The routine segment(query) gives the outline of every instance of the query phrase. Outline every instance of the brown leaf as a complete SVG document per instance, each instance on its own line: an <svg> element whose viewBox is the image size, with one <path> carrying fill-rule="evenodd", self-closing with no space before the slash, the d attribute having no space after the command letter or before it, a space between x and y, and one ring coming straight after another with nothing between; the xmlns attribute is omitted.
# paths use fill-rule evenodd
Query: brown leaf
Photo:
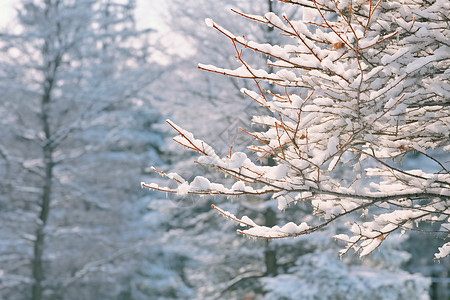
<svg viewBox="0 0 450 300"><path fill-rule="evenodd" d="M337 43L333 43L332 46L332 50L336 50L335 51L342 48L344 45L344 43L342 42L335 42Z"/></svg>

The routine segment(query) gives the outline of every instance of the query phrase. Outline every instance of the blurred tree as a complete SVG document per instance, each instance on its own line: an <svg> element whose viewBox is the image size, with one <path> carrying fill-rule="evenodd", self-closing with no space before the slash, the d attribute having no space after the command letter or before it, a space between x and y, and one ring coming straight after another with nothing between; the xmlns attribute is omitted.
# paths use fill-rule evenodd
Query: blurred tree
<svg viewBox="0 0 450 300"><path fill-rule="evenodd" d="M0 177L0 210L2 242L0 246L0 299L91 299L114 298L130 289L127 285L139 275L134 272L141 264L128 261L134 257L143 258L144 242L155 237L142 218L147 211L147 201L134 183L145 174L143 166L160 159L162 139L152 126L160 119L151 103L147 88L163 73L163 68L153 61L150 30L138 30L134 17L135 1L97 0L68 1L64 0L22 0L17 7L17 20L1 34L0 85L3 94L0 104Z"/></svg>

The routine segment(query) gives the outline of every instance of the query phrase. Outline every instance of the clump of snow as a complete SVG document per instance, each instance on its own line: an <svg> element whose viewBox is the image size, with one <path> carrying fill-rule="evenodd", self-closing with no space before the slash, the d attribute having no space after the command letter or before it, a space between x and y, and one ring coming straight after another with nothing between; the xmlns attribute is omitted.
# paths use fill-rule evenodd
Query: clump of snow
<svg viewBox="0 0 450 300"><path fill-rule="evenodd" d="M190 185L188 183L184 183L180 185L179 185L176 190L177 191L177 195L182 196L188 194L190 190Z"/></svg>
<svg viewBox="0 0 450 300"><path fill-rule="evenodd" d="M210 188L210 181L206 178L202 176L196 176L190 185L193 188L199 190L209 190Z"/></svg>
<svg viewBox="0 0 450 300"><path fill-rule="evenodd" d="M450 253L450 242L448 242L443 245L443 246L438 248L439 252L434 254L436 259L441 259L449 255Z"/></svg>
<svg viewBox="0 0 450 300"><path fill-rule="evenodd" d="M258 226L257 224L252 221L254 220L252 220L247 216L243 216L241 219L241 221L251 226ZM246 226L246 225L241 223L241 226Z"/></svg>
<svg viewBox="0 0 450 300"><path fill-rule="evenodd" d="M303 169L307 168L310 164L308 161L304 160L296 159L291 160L290 162L294 167L299 169Z"/></svg>
<svg viewBox="0 0 450 300"><path fill-rule="evenodd" d="M278 205L278 209L281 211L285 209L287 207L288 203L287 199L285 197L281 196L277 198Z"/></svg>
<svg viewBox="0 0 450 300"><path fill-rule="evenodd" d="M206 17L205 22L208 27L213 27L214 25L214 23L212 19L208 18L207 19Z"/></svg>
<svg viewBox="0 0 450 300"><path fill-rule="evenodd" d="M313 22L318 14L317 10L310 8L306 7L302 7L302 20L305 22Z"/></svg>
<svg viewBox="0 0 450 300"><path fill-rule="evenodd" d="M390 63L398 58L404 54L408 52L409 48L407 47L402 47L404 48L400 48L395 54L391 55L387 54L382 57L381 59L381 63L385 65L390 64Z"/></svg>
<svg viewBox="0 0 450 300"><path fill-rule="evenodd" d="M284 69L283 69L275 73L282 79L284 79L290 81L296 81L297 79L296 74L294 72Z"/></svg>
<svg viewBox="0 0 450 300"><path fill-rule="evenodd" d="M292 222L289 222L281 228L277 225L272 227L260 226L255 226L249 229L243 231L240 233L246 234L250 236L264 238L276 238L292 236L296 236L301 234L310 229L310 226L303 222L299 226Z"/></svg>
<svg viewBox="0 0 450 300"><path fill-rule="evenodd" d="M238 182L234 183L231 189L233 191L245 191L245 183L242 181L236 181Z"/></svg>
<svg viewBox="0 0 450 300"><path fill-rule="evenodd" d="M338 1L337 7L338 7L340 11L341 9L341 11L349 7L349 0L340 0L342 1Z"/></svg>
<svg viewBox="0 0 450 300"><path fill-rule="evenodd" d="M278 180L283 178L286 176L288 169L288 168L286 165L282 164L278 165L278 166L270 168L270 171L266 173L266 176L271 179Z"/></svg>
<svg viewBox="0 0 450 300"><path fill-rule="evenodd" d="M283 231L289 234L295 234L297 231L297 225L295 224L296 223L290 222L286 224L280 229Z"/></svg>
<svg viewBox="0 0 450 300"><path fill-rule="evenodd" d="M158 184L154 183L146 184L145 182L141 182L141 187L146 187L152 189L157 189L159 188Z"/></svg>
<svg viewBox="0 0 450 300"><path fill-rule="evenodd" d="M364 241L361 245L362 250L360 254L360 257L363 257L369 254L374 251L377 247L379 247L382 242L382 239L376 238L374 239L372 239Z"/></svg>
<svg viewBox="0 0 450 300"><path fill-rule="evenodd" d="M270 13L266 13L264 16L267 20L267 21L276 26L281 28L285 27L283 23L279 17L272 12L268 12Z"/></svg>
<svg viewBox="0 0 450 300"><path fill-rule="evenodd" d="M300 233L310 228L309 227L305 222L304 224L304 222L299 225L296 224L292 222L290 222L286 224L281 228L281 231L285 232L291 235Z"/></svg>
<svg viewBox="0 0 450 300"><path fill-rule="evenodd" d="M245 153L241 152L235 152L237 153L233 153L233 154L227 163L227 167L231 169L233 169L240 168L244 162L247 158L247 156Z"/></svg>

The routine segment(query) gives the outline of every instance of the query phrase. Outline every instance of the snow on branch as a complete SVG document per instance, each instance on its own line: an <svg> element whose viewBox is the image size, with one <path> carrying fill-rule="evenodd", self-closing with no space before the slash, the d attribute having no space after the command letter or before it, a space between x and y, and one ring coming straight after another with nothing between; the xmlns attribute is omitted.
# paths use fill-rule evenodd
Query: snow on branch
<svg viewBox="0 0 450 300"><path fill-rule="evenodd" d="M238 230L238 233L246 235L250 237L258 238L275 239L282 238L300 236L298 235L306 234L311 232L311 228L304 222L298 225L292 222L286 223L283 227L275 226L271 227L263 226L258 225L249 218L250 217L245 216L239 219L234 215L229 212L225 211L214 205L212 205L212 208L216 209L218 212L228 219L238 223L243 226L251 227L245 230Z"/></svg>
<svg viewBox="0 0 450 300"><path fill-rule="evenodd" d="M440 229L428 232L439 236L445 242L434 258L440 259L449 255L450 189L449 155L450 147L450 90L448 79L450 29L442 12L443 2L351 2L346 5L332 1L282 0L287 3L307 7L309 15L302 20L293 20L270 13L258 16L235 11L238 16L269 26L287 38L283 44L271 44L248 40L245 36L232 33L210 19L205 20L207 25L228 38L236 50L237 65L233 70L200 63L200 69L229 76L252 80L255 89L241 89L242 93L270 111L268 115L254 116L252 122L265 128L257 132L242 131L255 140L247 149L255 153L250 157L242 151L220 158L212 148L172 122L167 122L178 134L174 141L201 154L197 162L231 177L235 183L227 187L220 183L212 182L204 176L197 176L190 182L173 173L156 172L177 183L178 187L173 189L142 183L142 187L180 194L241 196L250 195L269 195L278 202L278 209L283 210L301 201L311 206L317 219L311 224L292 222L277 226L260 226L247 217L240 218L213 205L222 216L248 228L237 231L246 236L270 239L298 236L314 232L345 216L365 216L364 222L358 219L348 228L348 232L334 237L347 243L341 254L353 249L363 256L373 252L393 231L424 230L421 223L440 223ZM254 66L243 59L243 50L268 57L267 65ZM274 165L263 165L266 158L273 160ZM402 159L411 163L402 165Z"/></svg>

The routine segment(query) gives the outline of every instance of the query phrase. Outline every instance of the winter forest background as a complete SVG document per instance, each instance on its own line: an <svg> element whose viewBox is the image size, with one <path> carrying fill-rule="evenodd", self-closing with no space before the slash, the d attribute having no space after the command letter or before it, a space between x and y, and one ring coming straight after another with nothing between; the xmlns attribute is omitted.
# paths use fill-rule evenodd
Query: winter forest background
<svg viewBox="0 0 450 300"><path fill-rule="evenodd" d="M350 215L311 235L276 240L250 239L236 234L236 226L210 207L213 203L240 216L248 215L268 227L295 219L310 221L312 210L307 206L291 205L283 211L277 209L278 203L270 198L176 195L140 188L141 181L167 185L167 180L150 169L151 165L164 172L176 171L190 181L200 174L227 183L222 176L199 164L192 164L198 157L171 140L178 133L164 121L170 119L226 155L234 149L244 150L255 141L238 128L248 131L263 130L250 123L253 116L264 113L264 109L241 93L242 88L255 89L253 81L220 75L197 69L198 62L230 70L237 68L238 57L231 41L205 24L205 18L210 18L234 34L263 43L283 45L287 38L272 28L239 15L230 9L253 15L285 14L290 21L310 18L301 7L272 0L72 0L17 0L0 3L0 123L0 299L357 299L450 299L450 261L448 256L435 263L434 254L444 243L433 235L412 231L405 234L393 233L374 252L362 258L351 251L340 258L338 254L343 245L330 237L346 232L345 223L354 221ZM421 169L432 168L430 161L411 151L401 162L405 168L419 165ZM246 62L261 66L268 60L264 54L252 55L244 53ZM448 163L448 152L437 149L435 155ZM422 229L438 230L425 224Z"/></svg>

